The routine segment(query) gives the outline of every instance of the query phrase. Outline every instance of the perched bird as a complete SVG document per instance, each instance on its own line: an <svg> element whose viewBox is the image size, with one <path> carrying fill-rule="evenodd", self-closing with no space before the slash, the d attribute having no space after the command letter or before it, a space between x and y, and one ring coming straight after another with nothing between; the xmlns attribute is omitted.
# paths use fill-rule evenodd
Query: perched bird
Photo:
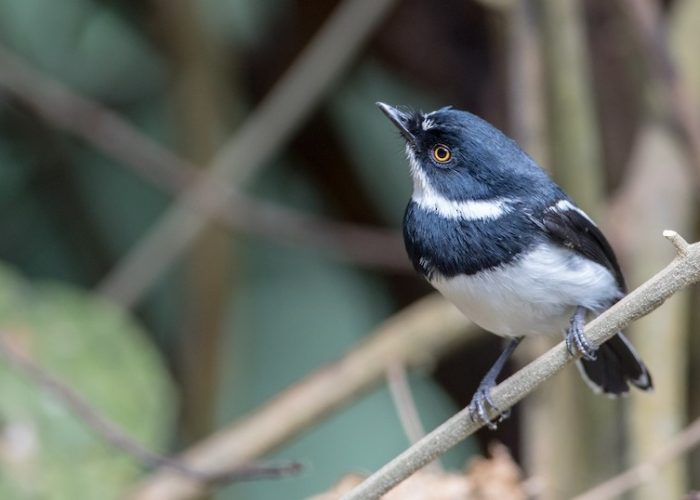
<svg viewBox="0 0 700 500"><path fill-rule="evenodd" d="M566 194L516 143L490 124L473 114L448 107L425 114L376 103L403 135L413 183L413 193L405 212L403 230L406 249L415 269L471 320L486 330L511 340L483 379L469 406L472 419L494 427L487 414L487 404L500 414L489 395L505 363L525 335L564 335L569 354L582 356L577 362L584 378L596 392L618 395L628 392L629 383L645 391L652 388L651 375L630 343L621 332L596 349L584 338L583 327L587 316L600 314L626 294L625 282L613 250L596 224Z"/></svg>

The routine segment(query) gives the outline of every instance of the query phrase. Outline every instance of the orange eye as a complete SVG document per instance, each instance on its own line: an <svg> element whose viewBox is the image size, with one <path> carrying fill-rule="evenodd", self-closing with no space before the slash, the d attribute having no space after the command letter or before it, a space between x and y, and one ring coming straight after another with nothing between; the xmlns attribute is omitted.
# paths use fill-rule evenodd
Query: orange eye
<svg viewBox="0 0 700 500"><path fill-rule="evenodd" d="M452 154L450 150L447 146L440 144L434 146L432 151L433 157L438 163L446 163L450 161L452 157Z"/></svg>

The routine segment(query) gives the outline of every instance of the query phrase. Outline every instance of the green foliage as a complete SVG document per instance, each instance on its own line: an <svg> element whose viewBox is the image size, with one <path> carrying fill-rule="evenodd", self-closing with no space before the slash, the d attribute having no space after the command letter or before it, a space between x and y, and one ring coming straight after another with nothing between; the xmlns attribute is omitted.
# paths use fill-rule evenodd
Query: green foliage
<svg viewBox="0 0 700 500"><path fill-rule="evenodd" d="M0 39L32 59L38 65L72 86L97 97L112 99L130 99L145 92L153 92L164 75L160 59L139 32L121 18L110 8L89 0L0 0Z"/></svg>
<svg viewBox="0 0 700 500"><path fill-rule="evenodd" d="M196 3L203 21L211 32L212 37L225 41L230 41L234 44L253 45L261 43L271 27L275 25L280 19L289 14L289 8L294 4L288 0L200 0Z"/></svg>
<svg viewBox="0 0 700 500"><path fill-rule="evenodd" d="M148 447L161 448L168 435L174 412L173 389L162 362L138 325L120 310L82 291L57 284L30 285L3 266L0 270L0 333L27 356L60 378L103 414L121 426L137 440ZM4 360L0 365L0 468L0 498L101 499L121 498L127 487L139 476L140 465L99 438L56 397L29 381Z"/></svg>

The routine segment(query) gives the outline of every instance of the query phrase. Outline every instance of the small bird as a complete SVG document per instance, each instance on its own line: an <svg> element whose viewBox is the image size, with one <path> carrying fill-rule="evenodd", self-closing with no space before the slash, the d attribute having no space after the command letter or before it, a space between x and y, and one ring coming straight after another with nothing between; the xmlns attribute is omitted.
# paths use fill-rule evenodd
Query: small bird
<svg viewBox="0 0 700 500"><path fill-rule="evenodd" d="M413 183L413 193L404 215L403 234L407 252L416 270L471 320L486 330L511 340L482 380L469 406L471 418L494 429L497 423L488 419L487 404L503 419L507 416L495 406L490 394L503 367L525 335L564 335L569 354L581 357L577 362L582 375L594 391L616 396L629 392L629 383L645 391L653 388L650 373L628 340L620 332L596 349L584 338L583 329L587 316L600 314L625 295L626 285L614 252L596 224L515 142L484 120L470 113L446 107L426 114L377 102L379 107L398 129L404 139Z"/></svg>

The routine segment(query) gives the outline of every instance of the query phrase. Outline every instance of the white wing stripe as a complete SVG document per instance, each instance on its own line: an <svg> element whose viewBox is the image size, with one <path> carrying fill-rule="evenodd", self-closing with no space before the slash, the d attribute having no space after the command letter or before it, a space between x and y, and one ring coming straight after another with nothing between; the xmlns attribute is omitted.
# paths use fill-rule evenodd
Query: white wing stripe
<svg viewBox="0 0 700 500"><path fill-rule="evenodd" d="M568 200L562 199L557 202L554 206L548 208L548 210L558 212L574 211L578 213L586 219L592 224L597 227L595 223L585 212L575 205Z"/></svg>

